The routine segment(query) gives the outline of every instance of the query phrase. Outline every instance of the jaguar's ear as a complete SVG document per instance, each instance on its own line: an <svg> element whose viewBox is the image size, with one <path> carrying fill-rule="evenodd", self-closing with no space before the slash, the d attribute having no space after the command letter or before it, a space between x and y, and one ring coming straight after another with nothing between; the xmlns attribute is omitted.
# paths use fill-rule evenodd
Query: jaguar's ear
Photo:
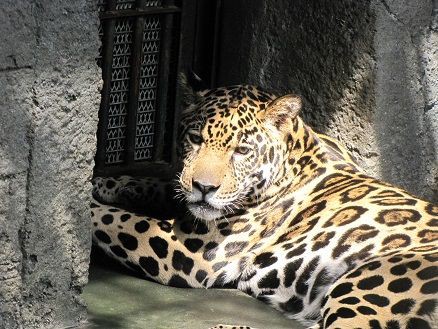
<svg viewBox="0 0 438 329"><path fill-rule="evenodd" d="M197 103L202 97L202 91L206 89L202 79L198 76L191 70L187 76L185 73L180 73L178 81L179 87L182 93L182 103L185 109L186 108L193 104Z"/></svg>
<svg viewBox="0 0 438 329"><path fill-rule="evenodd" d="M264 114L264 121L268 122L277 128L280 129L288 122L294 119L300 112L302 108L302 100L300 96L293 94L287 94L289 95L282 96L272 101L267 107Z"/></svg>

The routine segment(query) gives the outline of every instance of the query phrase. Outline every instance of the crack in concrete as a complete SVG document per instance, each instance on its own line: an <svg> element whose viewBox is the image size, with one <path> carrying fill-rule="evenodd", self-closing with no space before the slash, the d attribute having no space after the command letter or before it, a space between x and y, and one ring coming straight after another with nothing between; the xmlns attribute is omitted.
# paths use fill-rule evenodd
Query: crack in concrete
<svg viewBox="0 0 438 329"><path fill-rule="evenodd" d="M35 112L34 108L31 108L31 117L29 121L25 138L28 146L28 152L27 159L28 165L26 173L25 194L25 213L23 221L18 231L18 242L21 254L21 262L20 275L23 283L24 283L24 279L28 269L28 262L29 256L26 249L26 242L28 239L28 226L30 222L31 215L30 210L30 193L32 176L33 158L33 154L35 131ZM40 27L36 15L35 10L31 10L36 28L35 36L37 47L39 43L39 33ZM37 83L35 78L31 88L31 98L33 106L38 106L35 87ZM28 69L32 69L36 79L37 75L36 68L30 66L23 67L16 67L12 70ZM22 304L19 308L21 321L23 321L23 315ZM21 298L24 294L24 287L22 284L21 289ZM33 56L36 63L36 54L34 50ZM37 5L35 2L34 4L35 8ZM19 303L23 303L22 299Z"/></svg>
<svg viewBox="0 0 438 329"><path fill-rule="evenodd" d="M399 18L397 16L391 9L386 0L380 0L380 1L384 7L389 16L395 21L399 23L404 26L406 26L406 24Z"/></svg>
<svg viewBox="0 0 438 329"><path fill-rule="evenodd" d="M7 72L23 70L33 69L34 68L30 65L26 65L22 66L18 66L10 67L0 68L0 72Z"/></svg>

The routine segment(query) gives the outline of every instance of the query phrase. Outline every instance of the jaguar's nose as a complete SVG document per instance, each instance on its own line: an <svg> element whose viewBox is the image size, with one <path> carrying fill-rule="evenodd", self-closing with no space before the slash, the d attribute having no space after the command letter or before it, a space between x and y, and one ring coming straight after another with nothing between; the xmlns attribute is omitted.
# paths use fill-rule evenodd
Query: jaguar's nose
<svg viewBox="0 0 438 329"><path fill-rule="evenodd" d="M203 195L205 195L210 192L214 192L218 190L220 186L207 185L203 185L203 184L197 181L193 180L192 183L193 188L195 188L199 190Z"/></svg>

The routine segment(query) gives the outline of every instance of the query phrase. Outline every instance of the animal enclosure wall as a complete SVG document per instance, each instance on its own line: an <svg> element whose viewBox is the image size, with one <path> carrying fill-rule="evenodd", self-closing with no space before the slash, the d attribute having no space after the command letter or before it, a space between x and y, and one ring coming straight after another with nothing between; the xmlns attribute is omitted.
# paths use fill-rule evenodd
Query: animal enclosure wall
<svg viewBox="0 0 438 329"><path fill-rule="evenodd" d="M90 245L89 208L91 186L90 182L96 145L97 116L100 97L99 93L101 74L95 62L99 47L96 2L87 0L57 1L15 1L5 0L0 2L0 256L0 328L61 328L75 325L86 319L86 307L80 296L82 288L87 282Z"/></svg>

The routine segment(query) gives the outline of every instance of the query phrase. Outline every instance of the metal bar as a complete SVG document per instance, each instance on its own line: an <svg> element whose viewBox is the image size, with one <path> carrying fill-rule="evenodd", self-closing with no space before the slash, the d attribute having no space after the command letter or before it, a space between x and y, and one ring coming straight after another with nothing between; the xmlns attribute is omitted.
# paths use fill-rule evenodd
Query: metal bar
<svg viewBox="0 0 438 329"><path fill-rule="evenodd" d="M216 87L217 72L219 59L219 39L221 27L222 9L222 0L216 0L215 20L214 29L213 49L212 52L211 75L210 84L211 87Z"/></svg>
<svg viewBox="0 0 438 329"><path fill-rule="evenodd" d="M113 18L128 17L132 17L149 15L156 14L164 14L177 13L181 11L181 8L174 6L167 6L165 7L149 7L141 8L134 10L130 9L124 10L112 10L103 12L99 14L99 19L104 20Z"/></svg>
<svg viewBox="0 0 438 329"><path fill-rule="evenodd" d="M161 35L162 42L160 46L161 51L160 60L160 71L158 83L157 94L160 96L157 98L156 127L154 142L155 148L153 158L154 161L162 160L163 153L166 118L167 111L169 110L167 105L169 69L169 65L171 52L170 46L171 46L173 15L165 15L162 19L163 21Z"/></svg>
<svg viewBox="0 0 438 329"><path fill-rule="evenodd" d="M138 102L139 90L140 74L142 51L144 21L144 17L138 15L135 19L132 42L131 61L130 77L129 90L128 103L127 124L125 148L125 164L129 166L134 163L135 147ZM142 0L137 0L136 4L140 9L144 1Z"/></svg>
<svg viewBox="0 0 438 329"><path fill-rule="evenodd" d="M103 81L101 102L99 110L99 122L97 134L97 145L98 145L96 153L96 169L105 167L107 130L108 124L108 113L110 89L112 73L113 49L115 22L114 20L107 20L109 21L101 22L103 25L102 56L102 77ZM108 0L106 9L111 10L115 8L116 4L116 0Z"/></svg>

